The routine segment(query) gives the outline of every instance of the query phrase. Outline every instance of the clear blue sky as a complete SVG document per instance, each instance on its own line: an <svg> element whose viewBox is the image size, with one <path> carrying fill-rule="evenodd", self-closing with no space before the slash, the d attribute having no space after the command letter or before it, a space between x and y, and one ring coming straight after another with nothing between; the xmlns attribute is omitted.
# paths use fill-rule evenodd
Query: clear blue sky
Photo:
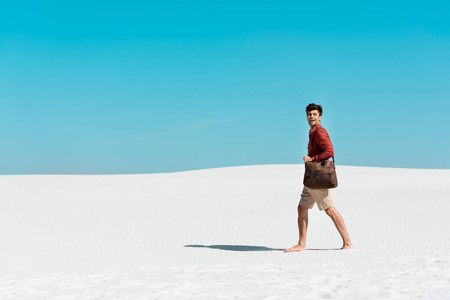
<svg viewBox="0 0 450 300"><path fill-rule="evenodd" d="M450 5L448 1L136 1L19 1L0 1L0 174L84 174L157 173L239 165L300 163L306 152L309 130L304 110L307 103L316 102L324 107L322 125L330 132L338 165L420 168L450 168Z"/></svg>

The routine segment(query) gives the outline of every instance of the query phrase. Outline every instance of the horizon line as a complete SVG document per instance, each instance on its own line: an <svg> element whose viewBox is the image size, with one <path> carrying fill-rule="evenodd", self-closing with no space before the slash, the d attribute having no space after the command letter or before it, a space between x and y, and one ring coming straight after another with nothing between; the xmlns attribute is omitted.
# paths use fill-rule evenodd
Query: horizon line
<svg viewBox="0 0 450 300"><path fill-rule="evenodd" d="M269 166L282 165L305 165L302 163L272 163L270 164L258 164L240 165L236 165L217 167L212 167L197 169L191 169L175 171L161 172L145 173L147 172L129 173L49 173L9 174L0 174L0 177L9 176L111 176L134 175L145 175L168 174L201 171L219 169L245 167ZM336 164L336 167L348 167L361 168L392 169L415 170L446 170L450 171L450 169L440 168L431 168L409 167L401 167L379 166L371 166L349 165L340 165Z"/></svg>

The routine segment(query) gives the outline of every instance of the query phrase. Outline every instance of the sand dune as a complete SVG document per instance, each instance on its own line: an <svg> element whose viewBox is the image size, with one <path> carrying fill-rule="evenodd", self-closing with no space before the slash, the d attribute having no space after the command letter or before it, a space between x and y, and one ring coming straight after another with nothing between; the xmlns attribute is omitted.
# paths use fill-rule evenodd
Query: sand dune
<svg viewBox="0 0 450 300"><path fill-rule="evenodd" d="M341 240L330 219L316 207L311 211L306 253L283 253L284 249L297 243L296 210L302 185L303 165L257 165L161 174L133 175L72 176L64 175L0 176L0 299L211 299L215 298L252 299L311 299L324 298L347 299L450 299L450 226L448 196L450 192L450 170L421 170L338 166L339 187L333 191L336 206L344 218L352 240L357 249L340 251Z"/></svg>

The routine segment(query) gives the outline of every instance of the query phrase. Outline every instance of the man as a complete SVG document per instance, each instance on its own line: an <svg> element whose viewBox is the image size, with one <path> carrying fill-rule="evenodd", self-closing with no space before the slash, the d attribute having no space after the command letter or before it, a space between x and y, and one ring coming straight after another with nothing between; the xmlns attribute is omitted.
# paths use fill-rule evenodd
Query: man
<svg viewBox="0 0 450 300"><path fill-rule="evenodd" d="M306 251L306 237L308 222L308 211L316 202L320 210L325 210L326 214L332 219L343 241L343 246L341 249L354 249L344 223L343 219L334 206L332 198L328 189L312 189L304 187L301 195L301 199L298 208L298 217L299 239L298 244L291 248L284 250L287 252ZM331 141L327 132L320 124L322 116L322 106L312 103L306 107L307 120L311 129L309 133L308 155L303 158L304 162L311 161L324 161L334 156L334 150Z"/></svg>

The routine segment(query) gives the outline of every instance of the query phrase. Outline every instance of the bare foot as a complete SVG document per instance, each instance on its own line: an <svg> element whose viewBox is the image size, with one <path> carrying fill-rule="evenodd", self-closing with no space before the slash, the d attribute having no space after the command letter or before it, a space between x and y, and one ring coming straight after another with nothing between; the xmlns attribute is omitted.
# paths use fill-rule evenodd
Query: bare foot
<svg viewBox="0 0 450 300"><path fill-rule="evenodd" d="M341 250L350 249L354 249L354 246L351 244L346 245L346 243L341 249Z"/></svg>
<svg viewBox="0 0 450 300"><path fill-rule="evenodd" d="M297 244L297 245L291 248L285 250L285 252L292 252L305 251L306 249L307 248L303 245Z"/></svg>

